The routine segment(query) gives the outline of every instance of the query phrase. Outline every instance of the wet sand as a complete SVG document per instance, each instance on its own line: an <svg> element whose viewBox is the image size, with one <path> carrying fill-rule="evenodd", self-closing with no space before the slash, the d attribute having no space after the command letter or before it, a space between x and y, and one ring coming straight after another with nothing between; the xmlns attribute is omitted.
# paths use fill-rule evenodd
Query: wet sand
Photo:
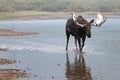
<svg viewBox="0 0 120 80"><path fill-rule="evenodd" d="M0 29L0 36L21 36L28 35L39 34L35 32L19 32L11 30L5 29Z"/></svg>
<svg viewBox="0 0 120 80"><path fill-rule="evenodd" d="M15 80L20 78L24 78L28 77L28 73L27 75L26 71L23 71L19 69L0 69L0 80ZM9 59L1 58L0 61L0 65L4 65L7 64L5 65L12 64L16 63L16 60Z"/></svg>
<svg viewBox="0 0 120 80"><path fill-rule="evenodd" d="M7 51L7 49L5 48L0 48L0 51Z"/></svg>
<svg viewBox="0 0 120 80"><path fill-rule="evenodd" d="M15 80L21 78L25 78L29 75L25 74L27 73L23 71L23 73L21 70L17 69L0 69L0 80Z"/></svg>
<svg viewBox="0 0 120 80"><path fill-rule="evenodd" d="M11 64L16 62L16 60L14 60L2 58L0 60L0 65L7 64Z"/></svg>

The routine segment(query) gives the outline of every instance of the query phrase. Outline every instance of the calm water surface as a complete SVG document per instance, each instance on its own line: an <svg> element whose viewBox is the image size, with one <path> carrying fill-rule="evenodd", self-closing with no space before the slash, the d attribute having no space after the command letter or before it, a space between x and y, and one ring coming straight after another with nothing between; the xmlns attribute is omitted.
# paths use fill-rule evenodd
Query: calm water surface
<svg viewBox="0 0 120 80"><path fill-rule="evenodd" d="M48 20L28 21L1 21L0 24L0 28L9 29L17 31L33 32L37 32L40 34L36 35L23 36L7 37L0 37L0 48L5 48L9 49L5 52L0 52L0 58L14 59L18 62L14 64L4 65L0 65L0 69L18 69L27 70L26 72L30 75L28 78L20 79L18 80L119 80L120 78L119 73L120 75L120 29L119 22L120 24L120 19L108 19L106 23L101 27L99 28L93 27L92 30L92 38L87 38L85 47L83 50L83 55L79 55L77 51L75 51L74 41L72 37L70 39L69 50L67 53L65 50L66 39L65 32L65 28L66 20Z"/></svg>

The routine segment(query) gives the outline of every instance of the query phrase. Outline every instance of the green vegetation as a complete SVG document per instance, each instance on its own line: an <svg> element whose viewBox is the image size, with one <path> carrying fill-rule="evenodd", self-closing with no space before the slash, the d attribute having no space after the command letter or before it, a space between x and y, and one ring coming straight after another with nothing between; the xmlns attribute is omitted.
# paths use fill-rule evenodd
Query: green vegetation
<svg viewBox="0 0 120 80"><path fill-rule="evenodd" d="M0 18L1 20L4 19L16 18L14 19L19 18L26 17L33 16L31 17L38 16L45 16L56 15L60 15L64 14L63 15L68 13L58 12L53 12L55 13L51 12L45 12L41 11L43 12L39 11L18 11L16 12L0 12Z"/></svg>
<svg viewBox="0 0 120 80"><path fill-rule="evenodd" d="M64 12L70 11L69 12L71 11L78 12L94 11L93 12L95 11L96 13L97 11L104 12L119 12L120 10L120 1L118 0L0 0L0 12L7 12L22 11L44 11L57 12L57 11L61 12L65 11Z"/></svg>
<svg viewBox="0 0 120 80"><path fill-rule="evenodd" d="M17 18L32 16L44 16L60 14L65 14L70 12L74 12L78 13L77 12L81 14L87 14L91 15L92 14L96 14L96 12L102 12L106 14L116 14L120 15L120 1L118 0L0 0L0 19Z"/></svg>

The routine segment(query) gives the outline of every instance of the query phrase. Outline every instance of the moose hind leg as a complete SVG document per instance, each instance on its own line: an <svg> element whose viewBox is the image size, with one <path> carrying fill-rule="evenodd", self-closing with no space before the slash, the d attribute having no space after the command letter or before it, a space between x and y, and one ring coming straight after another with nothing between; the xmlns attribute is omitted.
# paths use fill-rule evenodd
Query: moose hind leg
<svg viewBox="0 0 120 80"><path fill-rule="evenodd" d="M79 47L80 53L82 51L81 44L81 39L79 37L78 40Z"/></svg>
<svg viewBox="0 0 120 80"><path fill-rule="evenodd" d="M77 45L77 38L78 37L74 36L75 40L75 45L77 50L78 50Z"/></svg>

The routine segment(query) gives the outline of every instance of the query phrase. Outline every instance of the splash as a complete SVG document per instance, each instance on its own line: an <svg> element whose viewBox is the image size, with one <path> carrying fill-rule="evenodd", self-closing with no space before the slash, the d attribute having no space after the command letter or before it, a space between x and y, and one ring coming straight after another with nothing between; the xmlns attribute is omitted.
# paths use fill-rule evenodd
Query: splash
<svg viewBox="0 0 120 80"><path fill-rule="evenodd" d="M5 44L0 44L0 48L5 48L9 50L16 51L21 51L25 50L32 51L40 51L48 53L65 53L66 52L65 47L65 45L52 44L48 44L36 42L32 42L26 41L27 42L22 42L14 44L9 44L11 43L7 44L9 43ZM98 52L94 49L89 47L91 46L87 45L86 45L83 50L83 52L87 55L98 55L102 54L102 52ZM72 47L70 44L69 49L68 51L72 53L73 51L73 54L76 50L74 44Z"/></svg>
<svg viewBox="0 0 120 80"><path fill-rule="evenodd" d="M7 48L8 50L17 51L27 50L32 51L41 51L49 53L63 53L65 51L65 47L58 45L50 45L41 43L33 42L24 42L24 44L0 44L0 47L3 48Z"/></svg>

